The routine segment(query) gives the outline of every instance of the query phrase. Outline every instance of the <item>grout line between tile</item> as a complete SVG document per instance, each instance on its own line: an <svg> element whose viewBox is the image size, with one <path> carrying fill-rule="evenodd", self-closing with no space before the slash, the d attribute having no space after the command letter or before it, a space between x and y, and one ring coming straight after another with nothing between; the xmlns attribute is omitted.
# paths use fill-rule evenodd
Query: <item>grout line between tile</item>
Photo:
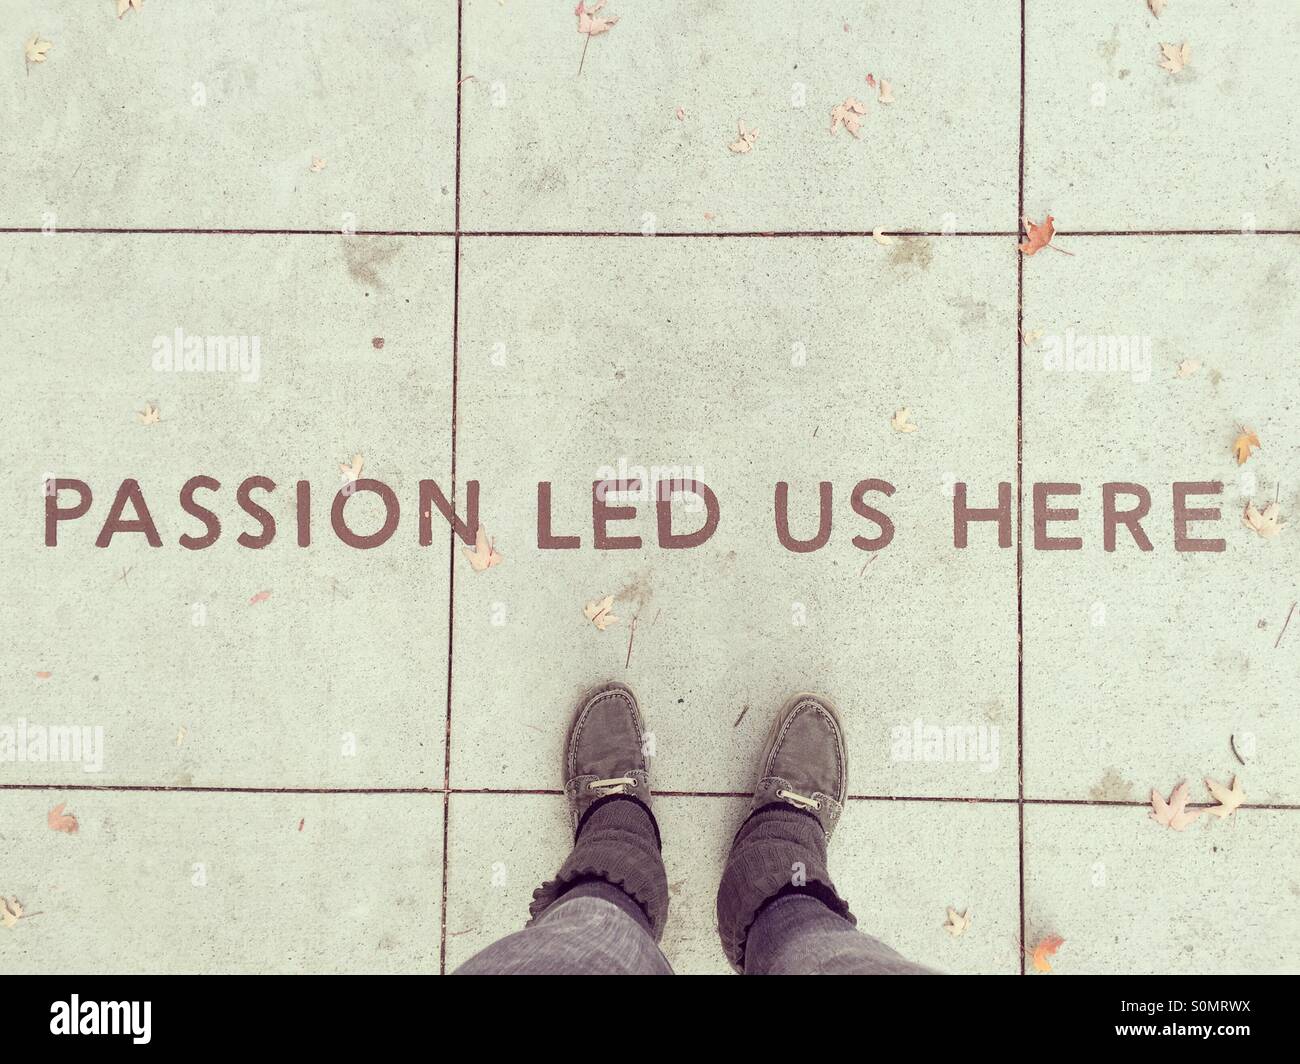
<svg viewBox="0 0 1300 1064"><path fill-rule="evenodd" d="M1023 374L1024 353L1023 332L1023 284L1024 256L1017 248L1016 253L1016 589L1017 663L1017 791L1019 934L1021 946L1019 953L1020 976L1025 974L1025 922L1024 733L1023 549ZM1017 226L1021 225L1025 216L1026 17L1026 0L1020 0L1020 41L1019 74L1020 89L1017 200Z"/></svg>
<svg viewBox="0 0 1300 1064"><path fill-rule="evenodd" d="M648 235L639 231L525 230L452 230L357 230L349 235L425 238L429 237L514 238L619 238L654 239L847 238L866 239L875 236L871 231L853 230L728 231L720 232L690 231L663 231ZM266 229L103 227L61 227L47 235L132 235L295 236L342 236L339 229ZM1247 233L1239 229L1095 230L1056 229L1056 237L1278 236L1300 236L1300 229L1257 229ZM886 230L887 234L895 237L990 238L1020 238L1021 231L971 231L951 233L940 230ZM0 235L45 234L40 227L0 227Z"/></svg>
<svg viewBox="0 0 1300 1064"><path fill-rule="evenodd" d="M456 110L454 176L453 293L450 470L450 502L452 513L457 513L457 417L459 334L461 156L463 0L457 1L456 53ZM440 919L439 972L446 975L447 927L447 901L448 897L452 736L452 694L454 650L456 534L453 522L449 530L448 575L448 625L443 790L443 841Z"/></svg>

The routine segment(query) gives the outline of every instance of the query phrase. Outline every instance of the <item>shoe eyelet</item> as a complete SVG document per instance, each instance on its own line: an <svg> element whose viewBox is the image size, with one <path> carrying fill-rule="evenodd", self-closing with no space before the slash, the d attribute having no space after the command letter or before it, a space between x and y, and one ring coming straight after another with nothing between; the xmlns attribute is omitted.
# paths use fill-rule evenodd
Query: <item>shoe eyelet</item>
<svg viewBox="0 0 1300 1064"><path fill-rule="evenodd" d="M632 789L636 789L637 783L635 779L629 779L628 786Z"/></svg>

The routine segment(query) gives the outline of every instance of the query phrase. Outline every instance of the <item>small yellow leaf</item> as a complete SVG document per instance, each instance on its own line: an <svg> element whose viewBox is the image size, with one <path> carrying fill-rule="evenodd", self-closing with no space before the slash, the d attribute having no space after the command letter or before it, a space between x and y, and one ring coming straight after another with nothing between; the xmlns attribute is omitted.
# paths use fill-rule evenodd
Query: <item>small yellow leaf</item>
<svg viewBox="0 0 1300 1064"><path fill-rule="evenodd" d="M1254 450L1262 447L1258 436L1252 429L1242 427L1233 444L1233 450L1238 464L1242 465L1248 460Z"/></svg>
<svg viewBox="0 0 1300 1064"><path fill-rule="evenodd" d="M43 40L34 35L25 45L24 52L27 63L44 63L46 59L46 54L52 46L52 42Z"/></svg>
<svg viewBox="0 0 1300 1064"><path fill-rule="evenodd" d="M895 238L883 232L881 228L876 228L872 234L874 240L879 244L883 246L888 246L893 245L897 242Z"/></svg>
<svg viewBox="0 0 1300 1064"><path fill-rule="evenodd" d="M910 433L918 430L918 426L910 422L910 409L905 407L896 411L891 421L891 426L896 432L905 433Z"/></svg>
<svg viewBox="0 0 1300 1064"><path fill-rule="evenodd" d="M599 631L603 631L611 625L618 622L618 618L611 613L614 596L610 594L602 599L587 603L583 611L586 618L592 621Z"/></svg>
<svg viewBox="0 0 1300 1064"><path fill-rule="evenodd" d="M1226 787L1209 778L1204 781L1208 789L1219 805L1205 810L1209 813L1223 819L1229 816L1245 802L1246 798L1238 777L1233 777L1231 787Z"/></svg>
<svg viewBox="0 0 1300 1064"><path fill-rule="evenodd" d="M160 420L160 413L157 407L152 404L146 404L145 410L137 413L138 420L143 424L146 425L157 424Z"/></svg>
<svg viewBox="0 0 1300 1064"><path fill-rule="evenodd" d="M1160 48L1162 57L1157 65L1172 74L1180 73L1190 62L1190 45L1184 42L1180 45L1161 43Z"/></svg>
<svg viewBox="0 0 1300 1064"><path fill-rule="evenodd" d="M117 0L117 16L120 20L128 10L140 11L142 8L142 0Z"/></svg>
<svg viewBox="0 0 1300 1064"><path fill-rule="evenodd" d="M472 569L476 572L482 572L503 562L503 557L495 551L494 540L488 539L484 526L480 525L476 532L475 546L473 551L466 547L462 548L463 552L470 562Z"/></svg>
<svg viewBox="0 0 1300 1064"><path fill-rule="evenodd" d="M950 907L947 910L947 921L944 926L944 930L948 932L953 938L962 936L970 926L971 918L969 909L961 913Z"/></svg>

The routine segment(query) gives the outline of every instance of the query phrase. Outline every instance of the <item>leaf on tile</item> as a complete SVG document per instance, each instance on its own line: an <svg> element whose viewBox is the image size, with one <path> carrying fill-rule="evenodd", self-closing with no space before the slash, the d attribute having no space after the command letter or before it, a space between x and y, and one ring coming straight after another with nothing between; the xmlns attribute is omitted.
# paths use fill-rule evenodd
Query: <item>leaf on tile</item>
<svg viewBox="0 0 1300 1064"><path fill-rule="evenodd" d="M1031 347L1035 346L1044 334L1042 329L1037 329L1021 333L1022 343L1027 347Z"/></svg>
<svg viewBox="0 0 1300 1064"><path fill-rule="evenodd" d="M480 524L476 532L475 545L473 551L467 547L461 548L475 572L482 572L494 566L502 563L503 558L495 549L494 540L489 540L484 527Z"/></svg>
<svg viewBox="0 0 1300 1064"><path fill-rule="evenodd" d="M831 122L830 131L833 135L841 124L853 137L858 138L861 124L861 117L866 114L866 106L852 97L848 97L841 103L836 105L831 112Z"/></svg>
<svg viewBox="0 0 1300 1064"><path fill-rule="evenodd" d="M886 105L891 104L895 102L892 93L892 86L890 82L882 78L879 83L879 94L878 98L880 103Z"/></svg>
<svg viewBox="0 0 1300 1064"><path fill-rule="evenodd" d="M1183 831L1199 817L1201 809L1187 811L1188 789L1185 781L1176 786L1167 802L1154 788L1151 794L1152 809L1149 817L1159 824L1177 831Z"/></svg>
<svg viewBox="0 0 1300 1064"><path fill-rule="evenodd" d="M34 63L38 64L46 62L46 54L52 46L52 42L46 41L34 35L30 40L25 43L24 50L26 62L30 64Z"/></svg>
<svg viewBox="0 0 1300 1064"><path fill-rule="evenodd" d="M157 407L152 404L146 404L145 410L136 413L141 424L148 425L155 424L160 421L160 413Z"/></svg>
<svg viewBox="0 0 1300 1064"><path fill-rule="evenodd" d="M607 0L598 0L589 12L585 5L585 0L579 0L574 12L578 19L577 32L589 37L598 35L608 32L618 21L618 17L597 16L599 12L606 6Z"/></svg>
<svg viewBox="0 0 1300 1064"><path fill-rule="evenodd" d="M52 672L48 671L37 671L35 674L38 679L44 680L48 679L52 677Z"/></svg>
<svg viewBox="0 0 1300 1064"><path fill-rule="evenodd" d="M877 83L875 78L872 73L868 73L865 78L866 84L870 87L875 87Z"/></svg>
<svg viewBox="0 0 1300 1064"><path fill-rule="evenodd" d="M271 596L271 590L264 590L256 593L249 599L249 605L259 604L268 600Z"/></svg>
<svg viewBox="0 0 1300 1064"><path fill-rule="evenodd" d="M1243 524L1262 538L1269 539L1276 537L1283 528L1280 516L1279 505L1276 500L1267 504L1262 511L1256 508L1252 500L1247 504L1243 516Z"/></svg>
<svg viewBox="0 0 1300 1064"><path fill-rule="evenodd" d="M738 139L728 145L730 151L738 154L749 153L752 149L758 134L758 129L748 130L743 121L738 121Z"/></svg>
<svg viewBox="0 0 1300 1064"><path fill-rule="evenodd" d="M183 743L187 735L187 729L183 726L179 727L175 742L176 747L179 748Z"/></svg>
<svg viewBox="0 0 1300 1064"><path fill-rule="evenodd" d="M676 108L675 115L678 121L683 121L685 117L685 113L683 108L679 106Z"/></svg>
<svg viewBox="0 0 1300 1064"><path fill-rule="evenodd" d="M1202 366L1201 362L1197 360L1185 359L1178 364L1176 371L1176 377L1179 379L1187 379L1193 376L1199 371Z"/></svg>
<svg viewBox="0 0 1300 1064"><path fill-rule="evenodd" d="M117 16L120 20L129 10L141 11L142 7L142 0L117 0Z"/></svg>
<svg viewBox="0 0 1300 1064"><path fill-rule="evenodd" d="M910 408L905 407L896 411L891 420L891 426L896 432L905 433L909 433L917 431L919 426L910 422Z"/></svg>
<svg viewBox="0 0 1300 1064"><path fill-rule="evenodd" d="M6 929L12 930L16 927L18 920L24 916L24 909L16 897L10 898L0 897L0 921Z"/></svg>
<svg viewBox="0 0 1300 1064"><path fill-rule="evenodd" d="M944 930L948 932L952 937L961 937L971 925L971 917L969 909L959 914L955 909L947 907L947 921L944 926Z"/></svg>
<svg viewBox="0 0 1300 1064"><path fill-rule="evenodd" d="M883 246L890 246L896 244L896 238L884 233L880 227L874 229L872 234L874 241Z"/></svg>
<svg viewBox="0 0 1300 1064"><path fill-rule="evenodd" d="M74 814L64 812L66 803L60 803L48 811L47 818L47 824L50 829L74 835L79 829L79 824Z"/></svg>
<svg viewBox="0 0 1300 1064"><path fill-rule="evenodd" d="M1226 787L1209 778L1204 779L1205 785L1219 805L1205 811L1221 819L1226 818L1236 811L1247 799L1242 788L1238 777L1234 776L1230 787Z"/></svg>
<svg viewBox="0 0 1300 1064"><path fill-rule="evenodd" d="M584 616L593 623L598 630L603 631L609 626L618 622L618 618L612 614L611 610L614 599L614 595L609 595L601 599L587 603L584 608Z"/></svg>
<svg viewBox="0 0 1300 1064"><path fill-rule="evenodd" d="M1254 450L1262 447L1258 436L1253 430L1243 426L1233 444L1233 450L1238 465L1244 464L1250 457Z"/></svg>
<svg viewBox="0 0 1300 1064"><path fill-rule="evenodd" d="M1039 973L1049 973L1053 970L1048 959L1054 956L1064 942L1063 938L1058 935L1049 935L1042 939L1034 948L1031 953L1033 966Z"/></svg>
<svg viewBox="0 0 1300 1064"><path fill-rule="evenodd" d="M356 481L360 476L364 463L364 456L359 453L353 456L350 464L344 464L340 463L339 468L341 476L346 482L351 483Z"/></svg>
<svg viewBox="0 0 1300 1064"><path fill-rule="evenodd" d="M1020 252L1028 257L1050 244L1054 234L1054 217L1048 214L1041 225L1025 217L1023 220L1027 236L1025 241L1018 245Z"/></svg>
<svg viewBox="0 0 1300 1064"><path fill-rule="evenodd" d="M1159 18L1167 4L1167 0L1146 0L1148 8L1155 17Z"/></svg>
<svg viewBox="0 0 1300 1064"><path fill-rule="evenodd" d="M311 161L310 168L311 172L319 173L327 166L326 161L322 158L313 156Z"/></svg>
<svg viewBox="0 0 1300 1064"><path fill-rule="evenodd" d="M1172 74L1180 73L1190 62L1191 49L1188 43L1184 42L1180 45L1160 43L1161 58L1158 64L1160 68L1165 70Z"/></svg>

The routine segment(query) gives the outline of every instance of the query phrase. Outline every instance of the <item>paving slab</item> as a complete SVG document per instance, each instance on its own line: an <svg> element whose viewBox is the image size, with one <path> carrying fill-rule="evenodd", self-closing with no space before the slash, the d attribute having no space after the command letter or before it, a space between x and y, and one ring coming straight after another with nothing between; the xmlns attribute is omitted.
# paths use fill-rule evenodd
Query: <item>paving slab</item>
<svg viewBox="0 0 1300 1064"><path fill-rule="evenodd" d="M2 0L0 19L10 30L17 61L0 64L0 184L6 191L0 226L436 230L453 228L455 192L456 2L399 0L342 11L325 0L305 0L274 9L250 0L179 4L151 3L118 19L111 1L62 6L37 0ZM20 39L37 35L51 45L40 65L23 63Z"/></svg>
<svg viewBox="0 0 1300 1064"><path fill-rule="evenodd" d="M0 843L6 855L0 891L21 901L27 915L0 937L0 968L11 973L166 973L437 972L440 932L442 795L253 794L13 790L0 792ZM61 804L79 823L75 835L49 829L49 808Z"/></svg>
<svg viewBox="0 0 1300 1064"><path fill-rule="evenodd" d="M1026 0L1025 207L1033 219L1052 212L1063 230L1300 229L1300 136L1291 117L1300 105L1300 85L1281 73L1291 68L1300 40L1300 15L1295 8L1185 0L1169 3L1158 20L1140 0L1094 0L1065 4L1047 0ZM1161 68L1161 44L1190 47L1190 62L1176 74Z"/></svg>
<svg viewBox="0 0 1300 1064"><path fill-rule="evenodd" d="M1051 536L1081 536L1079 550L1036 551L1027 542L1024 573L1025 791L1031 797L1144 801L1154 786L1167 794L1179 780L1242 774L1248 795L1260 802L1297 802L1300 792L1294 769L1300 750L1293 694L1300 679L1300 631L1289 609L1299 598L1296 540L1288 530L1263 540L1241 522L1244 507L1278 499L1285 519L1300 509L1300 443L1292 433L1300 413L1295 350L1300 334L1300 311L1274 293L1291 290L1297 280L1296 237L1167 237L1070 239L1071 257L1041 252L1025 265L1025 329L1046 334L1025 356L1024 481L1080 483L1079 497L1053 496L1052 506L1077 508L1079 521L1053 523ZM1134 482L1150 491L1150 514L1142 523L1152 549L1144 552L1122 525L1111 553L1104 548L1102 484ZM1175 550L1173 483L1222 483L1221 494L1189 495L1184 506L1220 510L1219 520L1189 523L1190 538L1222 541L1222 552ZM1231 449L1242 425L1253 428L1264 445L1238 466ZM1106 345L1105 370L1078 368L1099 338ZM1026 530L1031 529L1031 488L1026 488ZM1118 509L1130 509L1136 499L1118 498ZM1131 349L1125 370L1121 340Z"/></svg>
<svg viewBox="0 0 1300 1064"><path fill-rule="evenodd" d="M452 782L461 787L555 788L565 725L583 689L613 677L636 689L655 740L656 779L668 791L746 792L769 722L781 702L799 690L818 690L838 701L846 717L854 794L1015 795L1015 558L990 525L973 525L968 548L953 548L951 485L968 481L971 505L992 505L1015 464L1014 248L1007 241L935 238L882 247L868 240L549 239L463 238L457 453L459 482L481 481L480 513L505 562L477 575L461 558L455 583ZM660 548L651 479L702 480L717 495L719 518L713 537L693 548ZM641 535L640 549L596 549L592 501L596 479L643 479L636 517L608 525L610 535ZM831 485L830 537L820 550L794 553L776 539L776 483L788 482L790 535L810 541L818 531L819 483ZM866 478L881 478L897 492L865 496L897 526L894 541L875 553L852 542L879 537L881 524L853 512L850 494ZM579 537L576 549L538 548L537 483L551 483L552 534ZM911 738L923 728L966 729L980 740L935 750ZM677 534L704 527L704 506L684 497L670 507ZM617 623L599 632L583 608L611 594ZM919 430L895 432L890 419L906 405Z"/></svg>
<svg viewBox="0 0 1300 1064"><path fill-rule="evenodd" d="M966 231L1015 229L1019 104L1014 88L1019 60L1019 10L1013 2L975 7L960 0L934 0L907 8L872 2L846 12L808 7L791 19L738 0L701 5L682 0L643 5L610 3L600 14L619 18L610 31L589 38L578 33L572 7L465 0L463 73L462 149L462 225L470 230L629 231L873 230ZM851 97L866 105L858 140L842 128L831 134L831 110ZM739 122L758 133L750 151L739 155L728 148L740 140ZM890 82L894 103L882 105L867 75Z"/></svg>
<svg viewBox="0 0 1300 1064"><path fill-rule="evenodd" d="M102 760L0 761L0 782L251 786L442 786L444 768L449 545L444 525L429 547L418 546L418 480L450 481L451 240L320 237L58 235L8 236L0 248L0 320L9 343L11 461L5 463L0 533L7 542L8 597L3 617L5 726L102 728ZM386 544L367 551L344 545L330 528L330 507L343 482L339 466L363 454L362 474L390 485L402 510L397 530ZM59 522L56 546L44 545L45 483L51 478L80 479L94 495L86 517ZM142 532L120 532L96 547L116 495L134 478L160 537L154 548ZM222 525L215 543L186 550L181 536L202 537L205 526L181 509L181 485L198 474L215 478L221 488L193 495ZM265 531L237 502L240 483L260 474L277 487L249 493L276 521L275 537L261 548L242 546L237 537ZM204 369L168 369L163 359L179 331L204 341ZM208 336L243 338L243 369L205 369ZM377 495L359 492L346 506L348 524L367 534L383 523ZM295 483L312 487L311 549L297 546ZM79 496L66 488L55 501L72 509ZM160 420L145 425L138 414L152 406Z"/></svg>
<svg viewBox="0 0 1300 1064"><path fill-rule="evenodd" d="M1224 821L1205 816L1181 833L1154 825L1143 809L1030 805L1025 809L1025 895L1027 939L1031 944L1052 933L1065 939L1053 967L1062 974L1180 974L1295 973L1300 967L1300 926L1295 905L1300 893L1300 844L1295 810L1241 809ZM1207 984L1206 998L1228 997Z"/></svg>
<svg viewBox="0 0 1300 1064"><path fill-rule="evenodd" d="M1016 809L1010 804L854 801L849 804L830 850L831 872L863 928L916 961L946 971L1018 971L1018 845ZM554 872L572 844L565 802L559 795L454 795L450 804L447 915L447 966L450 971L485 946L523 926L533 889ZM747 800L734 798L658 796L655 807L661 828L671 907L662 947L679 975L730 972L717 939L715 905L718 880L732 836L746 812ZM971 913L972 927L963 937L953 938L942 930L948 905Z"/></svg>

